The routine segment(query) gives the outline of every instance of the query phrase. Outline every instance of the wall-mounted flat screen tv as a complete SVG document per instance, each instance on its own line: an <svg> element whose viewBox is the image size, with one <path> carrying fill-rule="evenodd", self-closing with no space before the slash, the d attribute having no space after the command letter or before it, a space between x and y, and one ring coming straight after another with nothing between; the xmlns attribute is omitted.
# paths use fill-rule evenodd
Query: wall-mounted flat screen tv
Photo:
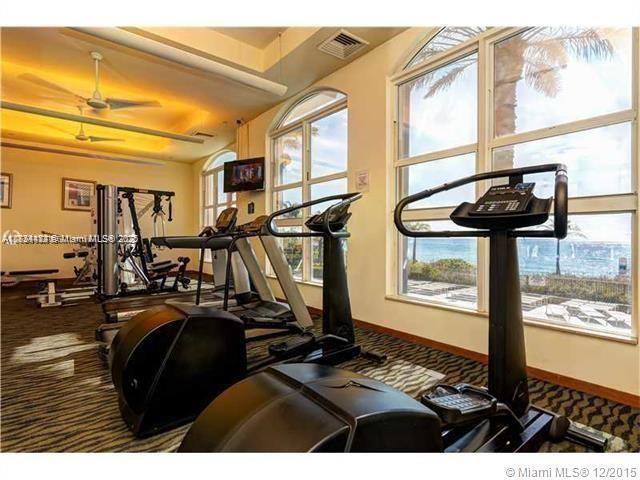
<svg viewBox="0 0 640 480"><path fill-rule="evenodd" d="M265 157L254 158L227 162L224 165L224 193L243 191L264 190L264 173Z"/></svg>

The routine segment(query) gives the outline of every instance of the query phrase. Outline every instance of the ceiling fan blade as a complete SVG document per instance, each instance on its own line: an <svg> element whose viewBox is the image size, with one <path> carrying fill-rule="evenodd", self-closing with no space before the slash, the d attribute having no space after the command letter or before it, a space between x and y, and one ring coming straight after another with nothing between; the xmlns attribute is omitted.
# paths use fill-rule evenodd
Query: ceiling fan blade
<svg viewBox="0 0 640 480"><path fill-rule="evenodd" d="M67 89L56 84L52 83L37 76L29 73L19 75L19 78L56 92L65 94L82 101L86 101L87 99Z"/></svg>
<svg viewBox="0 0 640 480"><path fill-rule="evenodd" d="M156 101L140 101L121 99L109 98L105 100L109 105L112 110L120 109L125 108L148 107L161 107L160 103Z"/></svg>
<svg viewBox="0 0 640 480"><path fill-rule="evenodd" d="M108 109L104 108L104 109L91 108L89 111L94 115L102 117L107 117L108 115Z"/></svg>
<svg viewBox="0 0 640 480"><path fill-rule="evenodd" d="M65 130L56 126L47 124L41 124L41 125L46 127L57 131L71 136L74 137L76 136L76 133L73 133Z"/></svg>
<svg viewBox="0 0 640 480"><path fill-rule="evenodd" d="M96 142L115 141L124 141L124 139L111 138L103 137L90 136L88 137L91 142Z"/></svg>

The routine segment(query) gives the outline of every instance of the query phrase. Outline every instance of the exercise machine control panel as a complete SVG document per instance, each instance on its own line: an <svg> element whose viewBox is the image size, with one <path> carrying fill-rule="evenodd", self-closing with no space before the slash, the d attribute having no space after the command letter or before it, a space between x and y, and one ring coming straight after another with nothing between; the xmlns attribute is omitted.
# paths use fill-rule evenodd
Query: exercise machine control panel
<svg viewBox="0 0 640 480"><path fill-rule="evenodd" d="M530 182L528 183L519 183L515 185L508 185L492 186L475 204L469 212L470 215L504 215L524 213L527 209L533 197L534 183Z"/></svg>
<svg viewBox="0 0 640 480"><path fill-rule="evenodd" d="M268 219L268 215L262 215L249 222L245 224L241 225L237 227L237 231L241 233L248 234L260 234L263 230L265 224Z"/></svg>
<svg viewBox="0 0 640 480"><path fill-rule="evenodd" d="M330 229L334 231L342 230L346 225L351 215L349 212L349 204L345 204L331 210L328 208L323 212L312 216L304 223L310 230L323 232L324 230L325 221L327 216Z"/></svg>
<svg viewBox="0 0 640 480"><path fill-rule="evenodd" d="M217 218L215 226L215 230L219 233L223 233L228 231L234 227L236 222L238 210L234 207L230 207L222 211Z"/></svg>

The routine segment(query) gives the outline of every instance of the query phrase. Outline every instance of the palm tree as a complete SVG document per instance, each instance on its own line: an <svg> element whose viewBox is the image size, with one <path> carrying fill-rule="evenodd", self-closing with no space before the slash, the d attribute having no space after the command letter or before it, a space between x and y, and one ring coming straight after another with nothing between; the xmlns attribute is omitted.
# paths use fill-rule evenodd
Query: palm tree
<svg viewBox="0 0 640 480"><path fill-rule="evenodd" d="M293 132L292 134L287 134L283 137L279 163L281 170L285 168L292 162L291 156L285 150L301 150L301 144L302 134L297 134L297 132ZM319 129L315 126L311 126L311 135L315 136L319 135Z"/></svg>
<svg viewBox="0 0 640 480"><path fill-rule="evenodd" d="M506 59L501 62L496 62L494 93L495 104L496 136L512 133L516 131L517 83L524 79L527 85L550 97L554 97L559 93L561 85L559 72L567 67L570 57L578 58L589 61L595 58L611 58L615 51L610 41L602 36L597 28L570 27L535 27L527 30L496 46L496 50ZM467 56L457 61L448 69L443 69L442 75L427 75L419 82L414 83L413 88L427 88L424 98L429 98L446 89L470 66L476 64L476 58ZM444 30L428 43L429 50L435 52L444 50L466 39L474 38L479 32L479 27L457 27Z"/></svg>
<svg viewBox="0 0 640 480"><path fill-rule="evenodd" d="M424 222L413 221L411 222L407 222L407 227L411 230L422 232L426 232L431 231L431 226ZM416 263L417 249L417 238L413 238L412 249L412 263Z"/></svg>
<svg viewBox="0 0 640 480"><path fill-rule="evenodd" d="M560 92L561 82L560 71L567 67L571 57L589 61L596 59L610 59L615 52L613 45L597 28L569 27L533 27L496 46L496 50L505 60L495 64L494 100L495 104L495 135L510 134L516 132L517 83L524 79L527 85L549 97L554 97ZM458 60L449 69L443 69L441 75L426 75L413 84L413 88L426 88L425 99L432 97L451 86L468 68L476 63L476 57L468 56ZM476 37L483 29L479 27L453 27L445 29L435 36L421 53L425 56L445 50L466 40ZM568 229L575 236L584 236L577 225L570 221ZM560 244L558 239L556 251L556 274L560 276ZM514 152L511 148L507 153L512 166Z"/></svg>
<svg viewBox="0 0 640 480"><path fill-rule="evenodd" d="M486 30L486 27L472 26L467 27L446 27L441 30L414 56L409 65L412 66L422 62L425 59L432 55L449 49L479 35L481 33Z"/></svg>

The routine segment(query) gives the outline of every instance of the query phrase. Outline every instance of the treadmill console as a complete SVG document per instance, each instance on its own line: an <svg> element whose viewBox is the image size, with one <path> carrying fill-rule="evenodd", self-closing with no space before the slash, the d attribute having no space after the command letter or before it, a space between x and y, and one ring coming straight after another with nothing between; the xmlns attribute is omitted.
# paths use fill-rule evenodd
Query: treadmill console
<svg viewBox="0 0 640 480"><path fill-rule="evenodd" d="M248 234L260 234L268 218L268 215L261 215L256 218L250 222L244 224L237 227L237 231L241 233Z"/></svg>
<svg viewBox="0 0 640 480"><path fill-rule="evenodd" d="M534 183L530 182L528 183L519 183L515 185L508 185L492 186L475 204L469 212L470 215L507 215L524 213L527 209L533 197Z"/></svg>
<svg viewBox="0 0 640 480"><path fill-rule="evenodd" d="M216 221L215 230L219 233L224 233L229 231L235 226L237 218L237 214L238 210L234 207L230 207L222 211L219 215Z"/></svg>
<svg viewBox="0 0 640 480"><path fill-rule="evenodd" d="M349 212L349 204L345 204L332 210L328 207L324 212L311 216L305 223L306 227L313 231L324 232L325 230L324 226L327 216L329 216L329 225L331 230L334 231L342 230L346 225L351 215Z"/></svg>

